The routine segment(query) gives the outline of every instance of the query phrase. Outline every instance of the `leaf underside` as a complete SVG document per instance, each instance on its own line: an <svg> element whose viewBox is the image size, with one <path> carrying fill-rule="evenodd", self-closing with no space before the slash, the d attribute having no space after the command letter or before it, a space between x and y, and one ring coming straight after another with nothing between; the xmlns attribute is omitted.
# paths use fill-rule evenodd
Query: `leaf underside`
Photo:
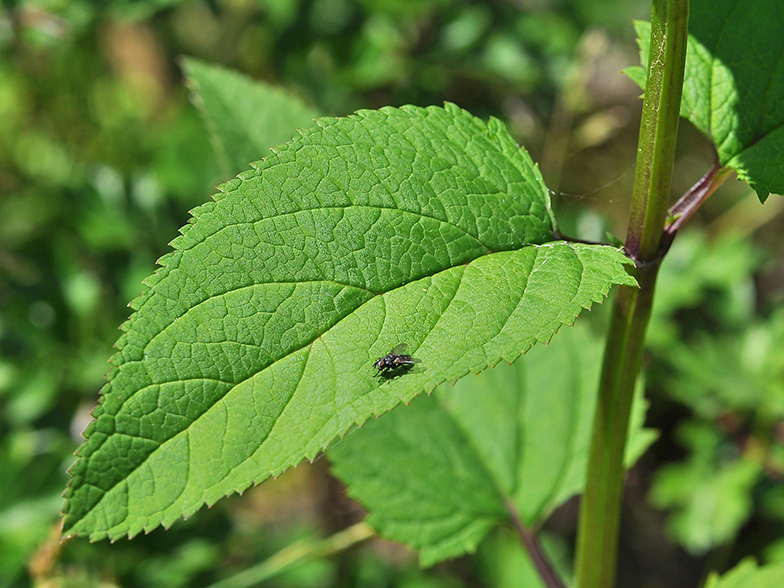
<svg viewBox="0 0 784 588"><path fill-rule="evenodd" d="M784 69L780 66L784 58L784 13L779 2L741 2L737 0L718 0L714 2L696 2L691 5L689 46L687 54L681 115L687 118L713 143L720 165L736 170L739 178L749 183L763 202L770 193L784 194ZM642 64L647 68L651 24L639 21L636 25ZM644 72L637 67L629 73L633 80L644 87Z"/></svg>
<svg viewBox="0 0 784 588"><path fill-rule="evenodd" d="M603 298L613 283L636 284L625 270L628 260L615 248L551 242L554 225L548 194L537 168L495 119L486 124L452 105L441 108L403 108L361 112L345 119L324 119L220 189L214 201L197 208L158 271L146 281L150 289L131 304L135 312L124 326L105 389L73 468L66 496L64 534L114 539L165 525L316 455L347 429L443 383L517 357L537 341L547 341L562 324L571 324L582 309ZM372 363L402 341L420 362L401 378L377 378Z"/></svg>
<svg viewBox="0 0 784 588"><path fill-rule="evenodd" d="M368 510L368 523L386 538L404 543L418 550L424 566L474 550L489 529L509 519L508 505L512 505L528 528L538 527L555 508L583 489L601 361L602 342L579 324L564 330L545 347L537 345L510 367L502 364L475 377L461 379L453 387L442 385L432 395L417 398L409 407L365 424L328 449L333 471L347 484L348 492ZM638 393L627 452L627 463L633 462L655 438L653 431L642 431L644 405Z"/></svg>

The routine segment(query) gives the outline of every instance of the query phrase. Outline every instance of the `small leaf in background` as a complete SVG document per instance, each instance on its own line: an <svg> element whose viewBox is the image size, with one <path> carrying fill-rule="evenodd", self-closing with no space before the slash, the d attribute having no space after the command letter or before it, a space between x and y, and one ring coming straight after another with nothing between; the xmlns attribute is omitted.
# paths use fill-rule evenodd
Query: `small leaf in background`
<svg viewBox="0 0 784 588"><path fill-rule="evenodd" d="M652 503L660 508L672 509L668 522L670 530L678 541L692 553L701 554L714 547L732 540L751 514L753 506L751 490L760 478L762 469L759 463L750 458L732 455L731 449L723 446L722 439L718 432L707 424L690 423L681 427L679 432L683 443L692 451L688 461L667 466L657 472L651 494Z"/></svg>
<svg viewBox="0 0 784 588"><path fill-rule="evenodd" d="M347 484L349 493L369 510L368 522L383 536L418 549L423 566L473 551L491 528L508 519L508 504L513 504L527 527L540 525L555 508L583 489L601 360L602 343L581 326L563 330L546 347L536 346L512 366L501 365L451 386L440 386L431 396L418 398L410 405L354 431L329 450L334 472ZM626 463L632 463L655 438L655 432L642 430L644 403L636 402Z"/></svg>
<svg viewBox="0 0 784 588"><path fill-rule="evenodd" d="M753 318L756 302L755 295L754 274L762 264L763 256L759 249L753 248L747 240L739 238L731 233L711 238L703 231L690 229L679 233L660 271L656 299L654 303L651 321L647 336L646 345L659 353L672 357L672 348L686 341L677 315L704 307L713 320L719 322L726 328L744 328Z"/></svg>
<svg viewBox="0 0 784 588"><path fill-rule="evenodd" d="M721 165L735 170L739 178L749 183L763 202L770 193L784 194L784 185L781 162L784 158L784 110L780 103L784 90L784 69L779 66L784 56L784 15L778 2L738 2L734 0L720 0L712 2L696 2L691 5L689 47L687 53L681 115L689 119L714 145ZM646 68L649 55L650 23L636 22L642 64ZM645 75L643 68L630 68L627 72L634 81L644 87Z"/></svg>
<svg viewBox="0 0 784 588"><path fill-rule="evenodd" d="M319 113L290 92L249 78L239 73L187 57L182 61L194 102L204 117L213 145L227 178L247 169L249 164L268 155L269 149L290 140L297 129L314 126Z"/></svg>
<svg viewBox="0 0 784 588"><path fill-rule="evenodd" d="M753 413L758 421L757 433L761 432L759 426L763 423L772 425L784 418L784 309L777 309L767 321L755 321L739 332L715 334L700 331L687 342L675 345L668 359L674 371L667 379L669 392L675 398L689 405L700 416L707 419L716 419L730 411Z"/></svg>
<svg viewBox="0 0 784 588"><path fill-rule="evenodd" d="M198 208L156 273L146 281L150 289L132 303L135 312L125 324L95 418L85 435L66 495L64 533L111 539L169 524L233 492L239 492L323 451L336 436L442 383L514 359L537 341L547 342L562 324L571 324L582 309L602 300L613 284L636 285L626 270L629 259L612 247L551 242L555 225L548 193L538 169L495 119L486 124L451 104L443 108L387 108L340 119L324 119L223 187L215 200ZM372 364L400 342L421 362L402 378L378 379Z"/></svg>
<svg viewBox="0 0 784 588"><path fill-rule="evenodd" d="M746 559L721 577L714 573L708 577L705 588L780 588L784 583L784 564L778 563L759 567L752 559Z"/></svg>
<svg viewBox="0 0 784 588"><path fill-rule="evenodd" d="M778 307L762 320L755 316L760 292L755 283L755 273L762 268L763 256L760 250L732 235L710 239L701 231L689 230L678 236L659 275L659 288L647 340L657 362L649 371L651 378L661 382L669 395L693 409L700 418L715 420L731 412L755 422L754 435L761 435L764 428L774 426L784 415L784 312Z"/></svg>

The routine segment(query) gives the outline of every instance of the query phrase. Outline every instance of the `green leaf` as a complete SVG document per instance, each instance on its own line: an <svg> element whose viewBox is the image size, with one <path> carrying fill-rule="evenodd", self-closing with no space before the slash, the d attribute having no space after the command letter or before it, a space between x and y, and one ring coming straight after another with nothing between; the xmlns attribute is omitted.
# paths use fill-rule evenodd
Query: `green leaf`
<svg viewBox="0 0 784 588"><path fill-rule="evenodd" d="M290 92L247 77L236 72L190 58L186 58L181 61L187 77L187 82L193 93L193 101L204 117L214 148L224 172L227 177L247 169L249 163L267 155L269 149L290 139L298 128L312 127L319 113Z"/></svg>
<svg viewBox="0 0 784 588"><path fill-rule="evenodd" d="M771 192L780 194L784 191L784 112L781 101L784 91L784 69L780 66L784 57L784 13L778 0L745 3L734 0L719 0L714 2L696 2L691 5L690 27L681 115L689 119L714 145L721 165L735 170L739 178L749 183L763 202ZM636 26L643 65L647 67L650 35L650 23L638 22ZM639 69L630 76L639 83Z"/></svg>
<svg viewBox="0 0 784 588"><path fill-rule="evenodd" d="M784 563L765 565L760 567L751 559L745 559L733 569L720 577L716 574L712 573L705 584L705 588L778 588L784 584Z"/></svg>
<svg viewBox="0 0 784 588"><path fill-rule="evenodd" d="M514 534L510 528L499 527L495 532L491 532L477 550L478 572L482 580L482 585L488 588L546 588L527 551L522 548L519 537ZM537 535L537 540L545 555L556 571L559 577L563 579L567 586L572 586L570 567L571 563L571 548L564 537L543 532Z"/></svg>
<svg viewBox="0 0 784 588"><path fill-rule="evenodd" d="M409 406L356 430L332 447L328 453L336 474L348 485L349 493L369 510L368 523L386 537L419 549L423 566L473 550L489 529L508 518L508 505L513 504L526 526L538 526L558 505L583 490L603 345L580 325L561 332L547 347L534 347L513 366L500 366L471 378L462 379L453 387L441 386L430 396L420 397ZM653 431L641 432L644 413L643 403L637 402L627 460L631 464L654 439Z"/></svg>
<svg viewBox="0 0 784 588"><path fill-rule="evenodd" d="M165 525L314 456L350 428L444 382L516 357L537 341L546 342L562 324L571 324L582 309L603 298L613 283L635 284L625 268L630 262L615 248L551 242L554 224L547 191L537 168L495 119L485 124L454 105L443 108L387 108L340 119L325 119L222 188L216 200L193 210L194 219L172 243L174 251L160 259L161 268L146 281L150 289L131 304L135 312L125 326L93 424L88 427L66 496L64 533L116 538ZM402 341L421 363L401 378L377 378L372 363Z"/></svg>
<svg viewBox="0 0 784 588"><path fill-rule="evenodd" d="M700 554L716 546L732 540L751 514L753 507L751 493L762 472L760 464L752 459L743 457L736 460L727 462L728 449L721 447L721 439L711 426L694 424L681 429L680 434L685 444L690 447L692 454L687 461L667 466L657 472L655 482L651 490L651 500L657 507L673 509L668 521L670 530L680 543L692 553Z"/></svg>

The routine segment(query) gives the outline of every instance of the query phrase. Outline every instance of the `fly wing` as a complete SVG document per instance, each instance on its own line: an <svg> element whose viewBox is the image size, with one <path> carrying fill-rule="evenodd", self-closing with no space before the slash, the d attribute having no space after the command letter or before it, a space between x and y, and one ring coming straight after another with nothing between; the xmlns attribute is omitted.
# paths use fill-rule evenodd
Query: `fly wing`
<svg viewBox="0 0 784 588"><path fill-rule="evenodd" d="M405 355L405 353L407 348L407 344L405 343L400 343L394 347L390 352L390 355Z"/></svg>
<svg viewBox="0 0 784 588"><path fill-rule="evenodd" d="M395 362L399 365L405 365L410 366L416 363L420 363L422 360L415 358L410 355L406 354L407 344L405 343L399 343L389 354L395 356Z"/></svg>

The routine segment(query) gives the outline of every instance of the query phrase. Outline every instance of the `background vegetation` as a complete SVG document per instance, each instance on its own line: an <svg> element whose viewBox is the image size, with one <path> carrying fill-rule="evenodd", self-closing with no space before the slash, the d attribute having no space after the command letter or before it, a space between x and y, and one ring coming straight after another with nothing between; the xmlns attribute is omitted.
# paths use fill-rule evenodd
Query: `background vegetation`
<svg viewBox="0 0 784 588"><path fill-rule="evenodd" d="M4 2L0 23L0 586L205 586L250 567L298 539L332 534L361 519L361 509L345 497L324 458L203 511L171 528L113 544L74 540L59 546L59 514L67 470L100 388L119 324L128 317L127 302L134 298L192 208L206 200L216 185L241 170L228 169L212 149L206 127L189 99L177 58L187 55L230 67L293 91L320 111L336 115L386 105L455 103L476 115L500 117L541 166L565 234L602 240L606 231L623 235L636 146L640 90L617 71L638 62L631 18L649 18L650 4L639 0L535 0L471 2L455 0L306 0L121 1L53 0L49 2ZM629 474L621 546L620 586L695 586L707 567L722 569L750 553L765 561L784 561L784 314L784 254L780 198L773 195L763 207L746 185L727 183L707 204L677 241L662 269L646 361L649 426L661 430L661 438ZM491 536L478 555L420 571L413 553L377 539L338 555L298 565L270 582L279 586L511 586L521 559L517 544L502 531ZM683 121L673 192L681 195L711 163L710 147ZM574 538L576 509L573 501L558 511L546 526L553 542L568 553ZM604 314L599 308L585 318L600 330Z"/></svg>

